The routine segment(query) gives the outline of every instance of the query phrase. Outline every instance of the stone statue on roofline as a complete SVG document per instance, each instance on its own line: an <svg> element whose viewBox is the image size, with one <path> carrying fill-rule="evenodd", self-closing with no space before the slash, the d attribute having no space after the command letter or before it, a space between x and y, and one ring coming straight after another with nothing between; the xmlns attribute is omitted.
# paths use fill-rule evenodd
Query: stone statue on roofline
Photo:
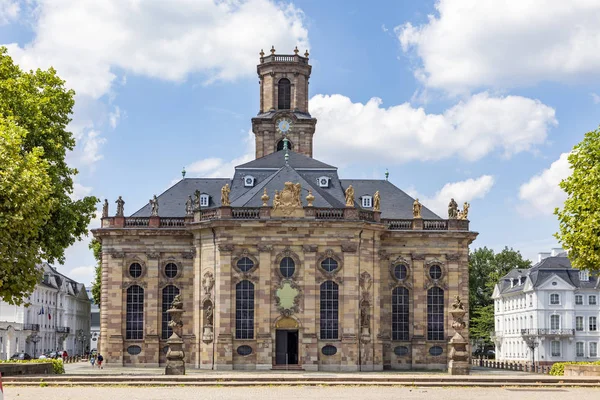
<svg viewBox="0 0 600 400"><path fill-rule="evenodd" d="M200 200L201 194L199 190L196 190L194 193L194 198L193 209L197 210L200 209Z"/></svg>
<svg viewBox="0 0 600 400"><path fill-rule="evenodd" d="M229 193L230 195L230 189L228 184L227 184L223 186L221 190L221 206L226 207L230 206Z"/></svg>
<svg viewBox="0 0 600 400"><path fill-rule="evenodd" d="M467 220L468 218L468 214L470 206L471 205L467 202L464 202L463 206L463 210L458 212L458 219L463 220Z"/></svg>
<svg viewBox="0 0 600 400"><path fill-rule="evenodd" d="M454 199L452 197L451 200L448 206L448 218L451 219L456 219L458 216L458 205Z"/></svg>
<svg viewBox="0 0 600 400"><path fill-rule="evenodd" d="M417 197L413 203L413 218L418 219L422 218L421 212L422 208L422 204L420 203L418 198Z"/></svg>
<svg viewBox="0 0 600 400"><path fill-rule="evenodd" d="M189 195L187 200L186 201L185 208L186 212L186 216L190 216L193 215L193 202L192 197L193 196Z"/></svg>
<svg viewBox="0 0 600 400"><path fill-rule="evenodd" d="M373 211L380 211L380 195L379 191L376 191L373 197Z"/></svg>
<svg viewBox="0 0 600 400"><path fill-rule="evenodd" d="M159 207L157 197L155 194L152 199L149 200L149 202L151 209L151 216L158 216L158 209Z"/></svg>
<svg viewBox="0 0 600 400"><path fill-rule="evenodd" d="M117 206L116 215L118 217L123 217L124 215L124 205L125 203L121 196L120 195L116 201Z"/></svg>
<svg viewBox="0 0 600 400"><path fill-rule="evenodd" d="M106 198L104 201L102 212L102 218L106 218L108 217L109 209L108 211L109 206L108 201Z"/></svg>
<svg viewBox="0 0 600 400"><path fill-rule="evenodd" d="M355 198L355 194L354 189L352 185L349 185L347 189L345 191L345 195L346 207L354 207Z"/></svg>

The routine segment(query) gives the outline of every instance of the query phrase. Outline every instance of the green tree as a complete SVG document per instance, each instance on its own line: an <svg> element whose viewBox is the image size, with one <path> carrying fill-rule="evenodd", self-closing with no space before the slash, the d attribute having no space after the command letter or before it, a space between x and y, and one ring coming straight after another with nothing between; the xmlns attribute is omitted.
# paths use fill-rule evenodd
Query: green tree
<svg viewBox="0 0 600 400"><path fill-rule="evenodd" d="M0 117L3 121L0 127L1 144L3 155L1 168L2 178L0 185L0 293L0 299L13 304L21 304L23 300L34 288L41 275L34 265L43 260L64 263L64 250L87 233L87 226L94 215L97 199L92 196L79 200L70 199L73 192L73 177L78 172L67 165L65 158L67 151L73 150L75 143L72 133L67 130L74 103L74 92L65 88L64 83L53 69L24 72L15 64L5 48L0 47ZM28 181L32 185L24 189Z"/></svg>
<svg viewBox="0 0 600 400"><path fill-rule="evenodd" d="M471 339L482 339L486 342L490 342L490 333L494 328L494 314L493 301L491 297L495 286L499 279L513 269L525 269L531 267L531 261L523 259L519 251L506 247L500 252L495 254L493 250L486 247L474 250L469 257L469 304L470 314L469 329Z"/></svg>
<svg viewBox="0 0 600 400"><path fill-rule="evenodd" d="M101 293L101 286L102 264L102 245L100 241L94 238L90 243L89 247L93 252L94 258L96 259L97 263L95 267L95 276L91 291L94 302L98 305L100 305Z"/></svg>
<svg viewBox="0 0 600 400"><path fill-rule="evenodd" d="M575 268L593 271L600 271L600 128L585 134L583 141L576 145L568 158L569 163L573 173L561 182L560 186L567 194L567 198L562 209L555 209L555 213L558 217L559 223L559 231L554 235L561 243L564 249L568 250L571 263Z"/></svg>

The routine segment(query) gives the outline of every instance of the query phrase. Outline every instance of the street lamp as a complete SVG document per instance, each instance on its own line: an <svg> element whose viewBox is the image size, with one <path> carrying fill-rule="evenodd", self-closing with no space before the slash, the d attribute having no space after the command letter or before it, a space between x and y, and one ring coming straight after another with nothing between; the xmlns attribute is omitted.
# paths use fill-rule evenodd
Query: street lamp
<svg viewBox="0 0 600 400"><path fill-rule="evenodd" d="M31 335L30 340L30 341L34 343L34 351L33 358L36 358L37 346L37 344L41 339L40 335L39 337L36 331Z"/></svg>
<svg viewBox="0 0 600 400"><path fill-rule="evenodd" d="M539 343L536 336L534 335L522 335L523 339L525 342L527 346L531 351L532 355L532 371L535 372L535 348L538 347Z"/></svg>
<svg viewBox="0 0 600 400"><path fill-rule="evenodd" d="M81 341L83 347L83 341L85 337L83 330L84 329L78 329L76 335L76 339L78 342Z"/></svg>

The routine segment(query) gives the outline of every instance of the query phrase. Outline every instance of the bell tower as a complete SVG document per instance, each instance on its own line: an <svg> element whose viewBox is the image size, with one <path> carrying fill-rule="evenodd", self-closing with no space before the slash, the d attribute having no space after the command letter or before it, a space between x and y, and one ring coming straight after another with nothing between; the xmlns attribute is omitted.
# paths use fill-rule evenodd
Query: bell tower
<svg viewBox="0 0 600 400"><path fill-rule="evenodd" d="M287 137L289 148L296 152L312 157L313 151L313 137L316 123L316 119L311 117L308 111L309 92L308 88L311 69L308 50L300 57L297 46L292 55L284 55L276 54L276 49L272 47L268 56L261 49L260 56L260 62L257 67L260 87L260 109L258 115L252 119L252 130L255 135L256 153L256 159L283 149L283 139Z"/></svg>

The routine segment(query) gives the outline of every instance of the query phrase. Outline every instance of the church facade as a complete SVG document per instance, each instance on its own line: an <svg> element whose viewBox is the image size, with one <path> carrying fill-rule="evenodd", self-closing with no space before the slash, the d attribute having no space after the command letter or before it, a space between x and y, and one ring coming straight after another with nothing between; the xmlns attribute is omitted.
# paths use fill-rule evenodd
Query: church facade
<svg viewBox="0 0 600 400"><path fill-rule="evenodd" d="M260 82L260 113L251 121L256 140L256 159L237 167L233 177L219 179L185 178L130 216L125 216L123 199L117 200L116 214L109 216L107 201L104 208L101 228L92 231L102 243L102 278L100 352L110 364L159 366L167 362L167 339L173 334L166 311L177 294L183 300L183 341L187 367L207 369L290 369L344 371L368 371L388 369L446 369L451 358L454 330L449 306L457 295L468 305L468 247L478 234L469 230L468 205L460 213L455 202L450 203L448 219L441 218L387 180L339 179L336 167L312 158L316 120L308 111L308 83L311 72L308 54L279 55L272 49L270 54L261 53L257 69ZM468 342L468 332L461 335Z"/></svg>

